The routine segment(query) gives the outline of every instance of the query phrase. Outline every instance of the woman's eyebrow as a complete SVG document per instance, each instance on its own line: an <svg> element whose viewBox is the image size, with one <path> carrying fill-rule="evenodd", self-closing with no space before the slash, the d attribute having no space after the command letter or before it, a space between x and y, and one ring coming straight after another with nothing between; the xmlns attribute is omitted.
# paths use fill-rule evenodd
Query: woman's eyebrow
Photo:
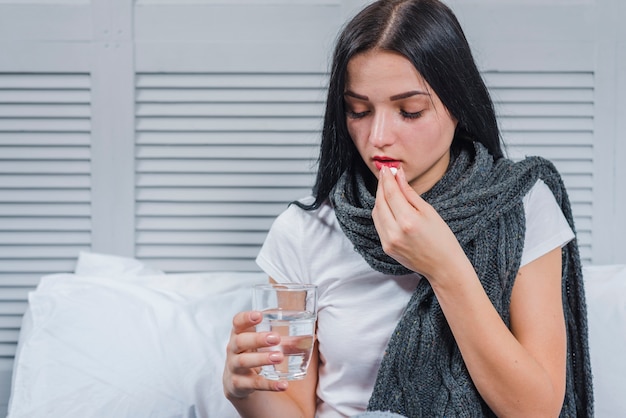
<svg viewBox="0 0 626 418"><path fill-rule="evenodd" d="M369 100L368 96L361 95L353 92L349 90L348 90L344 92L344 96L348 96L361 100L367 101Z"/></svg>
<svg viewBox="0 0 626 418"><path fill-rule="evenodd" d="M390 98L391 101L399 100L408 98L417 95L423 95L430 96L430 94L426 92L418 90L412 90L414 91L410 91L392 96Z"/></svg>
<svg viewBox="0 0 626 418"><path fill-rule="evenodd" d="M430 94L426 92L417 90L410 91L391 96L389 100L393 101L405 99L417 95L421 95L430 96ZM358 94L349 90L344 92L344 96L352 97L361 100L366 101L370 100L368 96Z"/></svg>

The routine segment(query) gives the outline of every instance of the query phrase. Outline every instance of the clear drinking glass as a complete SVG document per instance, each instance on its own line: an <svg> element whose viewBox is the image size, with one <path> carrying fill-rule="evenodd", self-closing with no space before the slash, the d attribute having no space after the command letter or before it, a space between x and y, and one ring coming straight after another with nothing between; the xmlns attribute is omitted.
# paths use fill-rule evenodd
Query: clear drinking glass
<svg viewBox="0 0 626 418"><path fill-rule="evenodd" d="M279 345L261 349L257 351L281 351L285 357L284 361L279 364L263 366L260 375L271 380L298 380L304 378L310 360L315 337L315 326L317 315L317 286L308 284L262 284L254 286L253 295L253 308L263 314L263 321L255 327L257 332L275 332L281 336L281 341Z"/></svg>

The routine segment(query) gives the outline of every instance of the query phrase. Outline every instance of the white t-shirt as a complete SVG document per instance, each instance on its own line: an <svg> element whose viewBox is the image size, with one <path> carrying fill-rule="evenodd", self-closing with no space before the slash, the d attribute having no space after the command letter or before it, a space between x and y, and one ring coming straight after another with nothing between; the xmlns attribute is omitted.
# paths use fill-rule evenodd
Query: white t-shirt
<svg viewBox="0 0 626 418"><path fill-rule="evenodd" d="M319 289L317 338L319 345L320 361L317 394L319 399L317 418L349 417L364 411L372 391L381 359L389 339L419 280L417 274L398 276L386 275L373 270L355 250L349 239L344 235L331 207L327 204L314 211L306 211L292 205L276 219L257 258L257 263L267 274L278 282L314 283ZM523 265L570 241L574 235L548 187L539 180L524 198L526 221L526 234L522 259Z"/></svg>

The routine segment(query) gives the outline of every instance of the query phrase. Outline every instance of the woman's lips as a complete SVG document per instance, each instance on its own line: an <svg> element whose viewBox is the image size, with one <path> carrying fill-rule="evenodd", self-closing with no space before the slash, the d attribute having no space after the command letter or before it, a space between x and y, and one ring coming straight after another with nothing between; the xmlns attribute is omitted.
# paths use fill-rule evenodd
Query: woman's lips
<svg viewBox="0 0 626 418"><path fill-rule="evenodd" d="M391 168L399 169L401 163L400 161L386 158L378 158L374 157L373 161L377 169L379 170L384 166Z"/></svg>

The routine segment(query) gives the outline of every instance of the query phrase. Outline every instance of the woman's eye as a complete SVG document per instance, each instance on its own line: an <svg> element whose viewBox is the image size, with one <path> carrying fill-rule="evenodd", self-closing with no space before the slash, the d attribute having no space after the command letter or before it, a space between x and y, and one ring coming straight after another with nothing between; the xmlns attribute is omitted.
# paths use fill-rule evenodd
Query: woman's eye
<svg viewBox="0 0 626 418"><path fill-rule="evenodd" d="M359 119L364 117L370 112L366 111L360 112L356 112L351 110L347 110L346 115L351 119Z"/></svg>
<svg viewBox="0 0 626 418"><path fill-rule="evenodd" d="M422 112L421 111L417 112L407 112L402 110L400 113L401 113L402 117L403 117L407 119L415 119L419 118L422 114Z"/></svg>

